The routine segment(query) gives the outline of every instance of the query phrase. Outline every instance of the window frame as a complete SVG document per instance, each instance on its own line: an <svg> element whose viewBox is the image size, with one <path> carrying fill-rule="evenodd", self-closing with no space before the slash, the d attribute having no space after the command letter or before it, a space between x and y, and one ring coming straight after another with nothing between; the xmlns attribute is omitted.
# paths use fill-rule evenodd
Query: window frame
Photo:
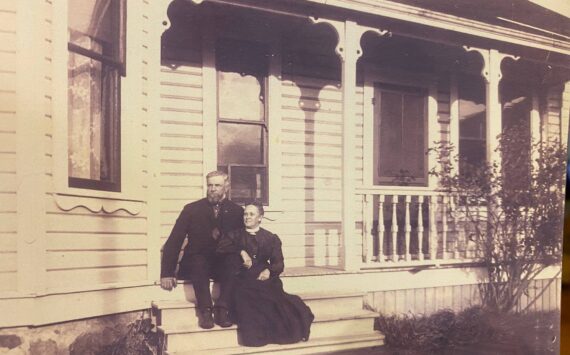
<svg viewBox="0 0 570 355"><path fill-rule="evenodd" d="M118 41L118 59L98 53L71 42L67 38L67 49L68 57L73 53L101 63L102 69L106 66L117 72L117 87L114 92L110 109L113 111L108 127L115 134L111 134L110 143L111 171L112 181L104 181L92 179L73 177L68 174L67 183L68 187L73 188L101 191L117 192L121 192L122 185L121 181L122 177L121 146L121 131L122 127L121 122L122 115L121 110L122 97L121 92L122 84L121 86L122 78L126 76L126 65L127 61L126 54L127 24L127 0L110 0L113 1L119 1L119 9L120 13L118 17L120 31ZM67 164L69 164L69 150L67 153ZM103 96L104 85L102 85L101 91ZM66 20L66 26L69 32L69 26ZM68 13L68 9L65 13L67 19ZM71 119L67 114L67 120ZM105 132L102 134L108 134L111 132ZM69 104L65 106L69 109ZM103 102L102 105L108 104Z"/></svg>
<svg viewBox="0 0 570 355"><path fill-rule="evenodd" d="M259 168L265 168L265 184L262 188L266 195L261 198L261 201L264 206L269 206L271 191L270 186L271 182L270 170L269 137L270 133L269 112L269 90L271 71L271 61L268 56L266 60L267 73L258 74L257 78L263 78L260 81L262 87L261 90L263 97L263 119L258 121L250 119L221 117L220 112L221 101L220 90L220 70L217 65L215 66L216 82L216 133L219 132L219 123L240 125L257 126L261 127L263 133L261 145L263 163L259 164L250 164L232 163L228 164L224 167L228 174L231 182L231 166ZM221 41L229 42L234 41L257 44L266 47L268 54L271 50L270 44L252 39L247 39L224 37L218 37L215 42L215 49ZM216 135L216 168L220 170L222 166L219 162L219 143L217 134ZM229 199L239 204L245 203L245 200L233 200L231 188L228 195ZM215 63L218 60L214 59Z"/></svg>
<svg viewBox="0 0 570 355"><path fill-rule="evenodd" d="M142 19L144 8L132 6L129 10L129 17L125 23L126 28L125 39L134 50L129 50L129 55L125 55L125 63L129 76L122 78L120 87L121 101L120 112L122 117L120 134L121 140L121 172L122 180L129 183L123 184L120 191L96 190L69 186L68 148L69 144L68 117L68 62L69 58L68 41L68 25L67 16L52 24L52 66L53 76L51 123L52 136L46 135L46 144L51 145L53 150L52 154L48 154L47 169L48 178L54 183L52 196L55 203L61 210L68 211L78 207L85 208L93 213L112 213L121 209L132 215L138 215L145 205L145 190L143 180L146 172L144 163L145 155L156 154L144 145L143 139L145 132L140 120L144 97L139 89L145 87L143 67L141 63L145 60L149 61L149 65L154 65L153 56L136 49L143 45L143 39L135 34L143 31L143 23L137 19ZM53 0L53 13L68 14L68 0ZM154 113L157 108L155 99L147 106ZM153 89L147 87L147 91L154 97ZM157 45L153 44L151 50L155 50ZM126 0L126 6L129 7L130 1ZM151 72L153 77L148 80L156 80Z"/></svg>
<svg viewBox="0 0 570 355"><path fill-rule="evenodd" d="M374 82L374 91L373 102L374 106L373 119L373 161L372 180L374 185L385 186L399 186L422 187L428 186L428 176L429 168L427 155L423 153L423 164L424 166L422 178L416 178L412 182L405 184L399 184L394 181L398 176L391 177L380 176L378 171L380 162L381 133L378 128L381 123L381 115L379 111L382 103L381 91L404 95L408 93L416 94L422 98L423 104L423 145L426 152L428 148L429 117L428 104L429 92L426 88L419 85L412 85L397 83ZM397 87L408 90L396 90Z"/></svg>
<svg viewBox="0 0 570 355"><path fill-rule="evenodd" d="M432 175L428 175L428 179L427 186L397 186L375 185L373 177L374 171L374 103L375 85L380 84L386 84L406 86L421 88L426 90L427 99L426 134L428 147L430 143L440 139L440 124L438 121L438 77L431 73L414 73L404 70L380 68L371 63L363 63L363 70L364 79L363 88L363 165L362 188L385 189L396 188L403 191L407 190L420 191L432 191L437 188L437 179ZM437 160L433 154L426 155L427 162L426 169L429 170L437 166Z"/></svg>

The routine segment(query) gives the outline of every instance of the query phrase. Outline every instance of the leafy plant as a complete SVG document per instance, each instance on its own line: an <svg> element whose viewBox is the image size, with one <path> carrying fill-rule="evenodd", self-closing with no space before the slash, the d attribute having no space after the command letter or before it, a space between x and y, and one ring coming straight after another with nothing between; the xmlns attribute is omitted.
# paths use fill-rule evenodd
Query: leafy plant
<svg viewBox="0 0 570 355"><path fill-rule="evenodd" d="M473 165L461 160L455 153L455 148L447 142L437 142L432 151L436 154L439 167L431 170L430 174L437 176L442 190L456 197L455 209L451 212L464 223L478 249L478 256L486 269L486 279L479 283L483 306L495 311L508 312L515 307L532 280L547 267L561 262L561 252L566 153L565 147L558 142L534 142L529 145L529 138L523 127L513 126L498 136L499 142L496 154L500 159L500 164L496 161Z"/></svg>
<svg viewBox="0 0 570 355"><path fill-rule="evenodd" d="M158 338L150 317L145 316L147 312L143 311L141 317L128 325L127 330L124 335L104 350L100 355L153 355L157 354L157 350Z"/></svg>

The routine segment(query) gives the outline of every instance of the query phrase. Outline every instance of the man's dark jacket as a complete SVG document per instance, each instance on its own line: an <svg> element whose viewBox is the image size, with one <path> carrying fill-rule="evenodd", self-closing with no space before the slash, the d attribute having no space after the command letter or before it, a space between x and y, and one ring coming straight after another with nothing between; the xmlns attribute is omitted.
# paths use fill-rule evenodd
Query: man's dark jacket
<svg viewBox="0 0 570 355"><path fill-rule="evenodd" d="M180 251L185 238L188 237L188 242L184 250L184 255L179 265L188 265L184 260L193 254L214 255L218 242L224 234L237 229L243 228L243 208L236 204L226 199L221 202L218 218L215 218L213 209L207 198L206 198L187 204L181 212L176 222L168 239L164 245L161 266L161 277L174 277ZM188 270L180 270L179 274L187 274ZM214 228L217 228L220 234L215 236Z"/></svg>

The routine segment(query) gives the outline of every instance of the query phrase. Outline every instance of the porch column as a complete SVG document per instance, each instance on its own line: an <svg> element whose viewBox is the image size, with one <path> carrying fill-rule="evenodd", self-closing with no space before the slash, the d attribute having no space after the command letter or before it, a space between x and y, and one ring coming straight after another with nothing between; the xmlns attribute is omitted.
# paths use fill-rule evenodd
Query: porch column
<svg viewBox="0 0 570 355"><path fill-rule="evenodd" d="M343 264L344 270L353 270L357 268L356 242L355 221L355 176L354 172L355 166L354 150L355 142L355 126L354 117L355 113L356 69L356 64L361 52L357 52L357 45L360 41L360 36L357 31L357 26L355 22L351 21L346 21L344 27L344 37L345 47L342 57L342 74L341 79L343 103L342 159L342 214Z"/></svg>
<svg viewBox="0 0 570 355"><path fill-rule="evenodd" d="M335 29L338 37L336 52L341 60L342 66L341 80L343 104L342 115L343 120L342 137L342 210L341 214L342 224L342 238L341 251L342 267L346 270L355 270L359 268L361 260L357 254L355 220L356 199L355 190L355 156L354 151L355 143L355 126L356 84L356 63L363 53L360 43L362 35L368 31L372 31L382 36L388 32L373 28L359 25L355 22L350 20L340 21L311 18L314 23L326 23Z"/></svg>
<svg viewBox="0 0 570 355"><path fill-rule="evenodd" d="M497 163L500 170L501 162L500 153L496 152L499 142L497 138L502 130L502 113L499 95L499 84L502 77L501 66L503 59L510 58L517 61L519 57L502 53L494 49L484 49L464 46L464 50L477 52L483 57L483 66L481 74L485 81L486 85L486 160L488 164Z"/></svg>

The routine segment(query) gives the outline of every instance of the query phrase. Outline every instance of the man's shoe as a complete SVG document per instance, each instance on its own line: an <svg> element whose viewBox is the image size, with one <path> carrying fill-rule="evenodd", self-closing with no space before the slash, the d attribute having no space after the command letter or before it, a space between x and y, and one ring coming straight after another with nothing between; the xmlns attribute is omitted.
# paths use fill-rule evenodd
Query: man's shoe
<svg viewBox="0 0 570 355"><path fill-rule="evenodd" d="M210 308L207 308L203 309L199 309L198 312L198 324L200 328L206 329L210 329L214 327L214 321L212 317L212 309Z"/></svg>
<svg viewBox="0 0 570 355"><path fill-rule="evenodd" d="M227 309L222 307L214 307L214 322L218 325L223 328L231 327L233 324L230 319L229 317L229 313Z"/></svg>

